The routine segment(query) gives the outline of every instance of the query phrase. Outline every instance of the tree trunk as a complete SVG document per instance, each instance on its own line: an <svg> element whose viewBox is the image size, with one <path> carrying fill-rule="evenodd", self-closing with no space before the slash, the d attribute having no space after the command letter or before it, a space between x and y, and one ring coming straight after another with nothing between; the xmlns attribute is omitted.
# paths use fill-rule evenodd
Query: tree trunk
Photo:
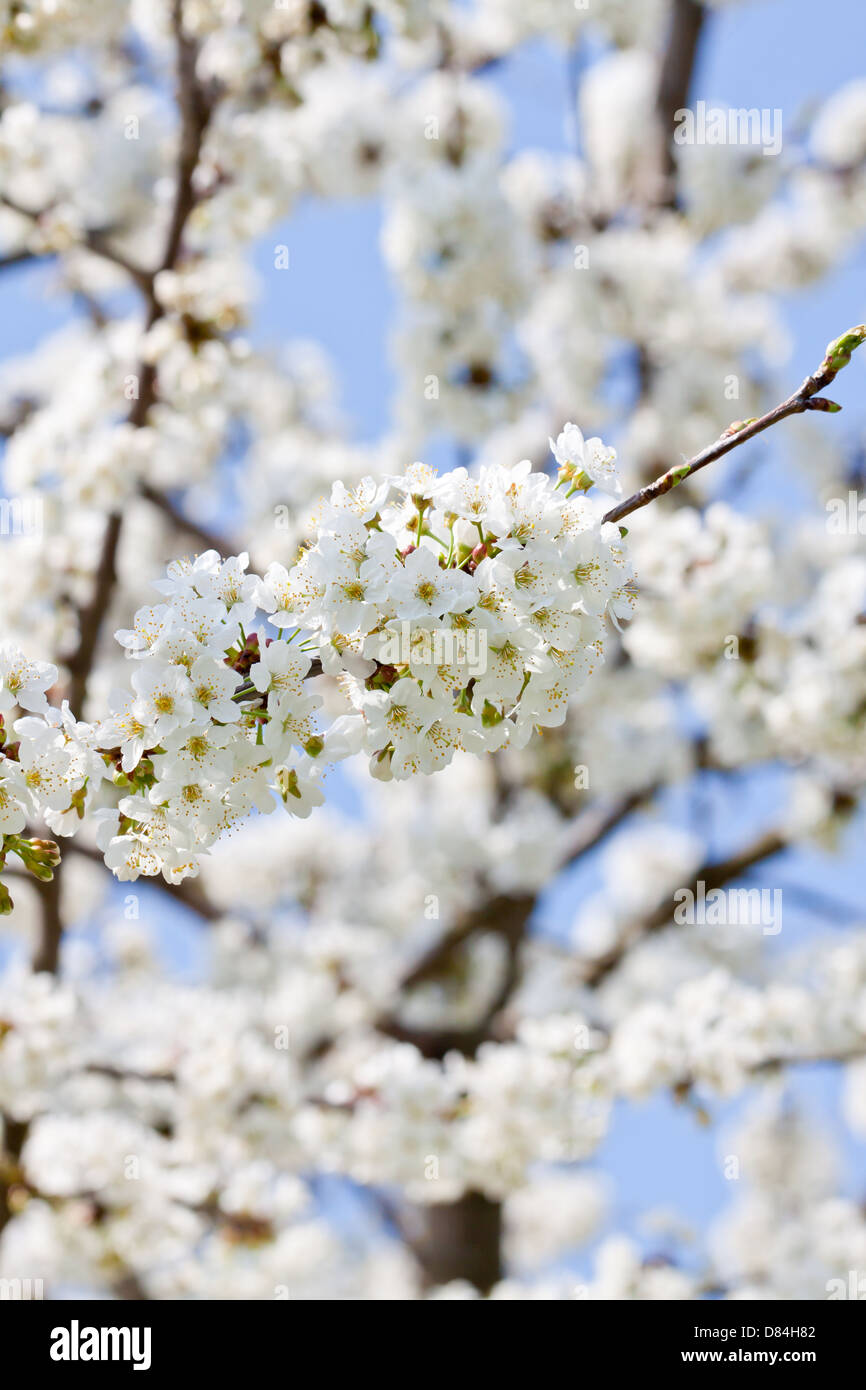
<svg viewBox="0 0 866 1390"><path fill-rule="evenodd" d="M485 1294L502 1276L501 1251L502 1214L501 1204L490 1200L481 1193L470 1192L453 1204L432 1204L416 1210L421 1233L413 1240L413 1250L430 1285L444 1284L457 1279L468 1280Z"/></svg>

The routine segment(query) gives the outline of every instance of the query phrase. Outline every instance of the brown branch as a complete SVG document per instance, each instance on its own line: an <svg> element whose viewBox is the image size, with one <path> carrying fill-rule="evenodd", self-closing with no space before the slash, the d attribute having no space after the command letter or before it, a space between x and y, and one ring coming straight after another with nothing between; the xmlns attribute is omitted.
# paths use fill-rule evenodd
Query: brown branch
<svg viewBox="0 0 866 1390"><path fill-rule="evenodd" d="M189 878L175 884L168 883L159 876L151 881L176 902L188 909L206 921L215 921L226 914L208 896L205 890L196 878Z"/></svg>
<svg viewBox="0 0 866 1390"><path fill-rule="evenodd" d="M635 811L653 799L659 789L656 783L627 794L614 807L606 806L590 808L578 819L565 847L565 854L558 868L560 872L599 845Z"/></svg>
<svg viewBox="0 0 866 1390"><path fill-rule="evenodd" d="M477 932L493 931L508 935L525 924L535 905L536 899L534 894L521 895L501 894L487 900L461 917L449 931L433 944L408 971L400 982L400 989L411 989L439 974L457 948Z"/></svg>
<svg viewBox="0 0 866 1390"><path fill-rule="evenodd" d="M11 1198L14 1191L20 1184L21 1170L20 1160L22 1151L28 1135L29 1121L18 1121L8 1114L0 1113L0 1235L13 1214L13 1210Z"/></svg>
<svg viewBox="0 0 866 1390"><path fill-rule="evenodd" d="M677 205L676 164L672 147L672 140L676 113L685 108L689 95L698 48L706 17L706 10L699 0L673 0L668 38L662 64L656 99L656 113L662 142L658 205L672 207Z"/></svg>
<svg viewBox="0 0 866 1390"><path fill-rule="evenodd" d="M112 1289L115 1296L118 1300L143 1301L149 1301L149 1296L137 1273L130 1267L114 1282Z"/></svg>
<svg viewBox="0 0 866 1390"><path fill-rule="evenodd" d="M807 1054L803 1053L781 1055L765 1058L751 1069L757 1073L772 1071L788 1066L831 1065L843 1066L862 1059L866 1054L866 1040L861 1045L837 1052Z"/></svg>
<svg viewBox="0 0 866 1390"><path fill-rule="evenodd" d="M152 275L148 271L131 261L106 239L107 234L97 229L86 231L84 238L84 245L88 250L122 269L144 292L149 293L152 282Z"/></svg>
<svg viewBox="0 0 866 1390"><path fill-rule="evenodd" d="M774 1075L786 1068L809 1066L844 1066L866 1057L866 1042L837 1052L779 1054L763 1058L749 1065L746 1070L750 1078L757 1080L767 1074ZM693 1099L693 1093L702 1087L703 1082L690 1071L681 1074L679 1078L671 1083L670 1087L675 1099L681 1103Z"/></svg>
<svg viewBox="0 0 866 1390"><path fill-rule="evenodd" d="M832 383L839 371L850 361L851 354L866 338L866 325L858 325L829 344L822 363L791 396L762 416L744 422L738 421L729 426L716 441L689 460L668 470L655 480L609 510L602 519L606 522L617 522L663 495L711 463L788 417L811 410L835 413L842 407L816 394Z"/></svg>
<svg viewBox="0 0 866 1390"><path fill-rule="evenodd" d="M451 1029L433 1028L418 1028L402 1024L395 1015L380 1018L376 1025L379 1031L398 1040L412 1043L425 1057L440 1059L453 1050L471 1057L483 1043L490 1038L492 1025L511 997L519 981L520 952L528 922L537 899L529 896L521 899L499 900L509 903L505 913L495 915L492 904L488 904L489 919L484 928L480 925L473 929L493 931L506 941L507 959L502 979L493 997L478 1020L469 1026ZM447 956L456 948L450 941Z"/></svg>
<svg viewBox="0 0 866 1390"><path fill-rule="evenodd" d="M198 41L186 33L183 22L183 0L172 0L172 25L177 51L177 89L181 123L180 141L178 153L174 203L160 269L172 269L178 259L187 220L195 205L196 198L193 182L205 133L213 111L213 103L207 96L196 75L199 46Z"/></svg>
<svg viewBox="0 0 866 1390"><path fill-rule="evenodd" d="M100 1076L113 1081L123 1082L171 1084L177 1082L177 1075L174 1071L146 1072L121 1067L108 1063L91 1062L85 1065L83 1069L88 1074Z"/></svg>
<svg viewBox="0 0 866 1390"><path fill-rule="evenodd" d="M79 609L79 635L76 648L66 662L69 673L69 705L78 715L82 715L87 684L94 659L102 621L117 580L117 556L122 524L121 513L113 512L108 517L89 601Z"/></svg>
<svg viewBox="0 0 866 1390"><path fill-rule="evenodd" d="M183 24L183 0L173 0L172 21L177 53L177 98L181 125L177 161L174 201L160 269L172 269L180 256L186 223L195 203L194 177L204 136L214 107L195 76L199 44L185 32ZM114 511L108 517L90 599L79 612L79 640L67 663L70 674L70 704L77 714L82 713L103 619L108 610L117 580L117 558L122 532L122 514ZM156 371L151 363L142 363L139 376L139 393L129 412L128 422L137 428L143 426L156 397ZM162 316L164 311L156 298L154 286L155 274L148 274L139 283L145 294L147 303L146 327L150 329ZM38 957L49 954L52 923L47 916L43 921L44 948L40 945Z"/></svg>
<svg viewBox="0 0 866 1390"><path fill-rule="evenodd" d="M525 926L536 904L537 894L499 894L466 913L441 938L432 944L402 978L399 988L410 989L437 975L456 949L477 932L490 931L498 932L508 937L514 930ZM599 845L637 808L652 798L656 790L654 785L629 794L613 807L591 808L578 819L566 842L559 872Z"/></svg>
<svg viewBox="0 0 866 1390"><path fill-rule="evenodd" d="M0 272L18 266L22 264L34 262L42 259L41 255L26 249L22 249L15 252L10 252L0 258Z"/></svg>
<svg viewBox="0 0 866 1390"><path fill-rule="evenodd" d="M163 514L174 527L192 537L205 549L214 549L224 557L237 553L236 548L232 542L184 514L169 496L144 482L140 487L140 494Z"/></svg>
<svg viewBox="0 0 866 1390"><path fill-rule="evenodd" d="M60 901L60 880L56 869L53 878L48 881L33 880L37 888L41 904L41 918L38 945L32 961L32 968L35 973L42 972L57 973L63 929Z"/></svg>
<svg viewBox="0 0 866 1390"><path fill-rule="evenodd" d="M179 256L186 222L195 204L193 180L212 106L206 99L195 73L198 44L183 31L183 0L173 0L172 19L177 48L177 86L181 125L173 208L160 269L172 268ZM69 703L76 712L81 711L102 621L116 583L116 560L122 529L121 514L115 512L109 516L91 598L81 613L81 632L78 647L68 662L73 678ZM151 363L141 365L138 396L129 413L128 422L135 427L143 426L156 395L156 371ZM149 306L146 326L151 327L165 312L156 300L153 286L154 274L144 277Z"/></svg>
<svg viewBox="0 0 866 1390"><path fill-rule="evenodd" d="M671 895L666 895L650 912L635 920L623 933L614 947L603 955L584 962L580 973L585 984L593 988L601 984L620 964L628 952L639 940L666 927L673 920L674 904ZM703 883L706 893L738 878L749 869L787 849L790 841L775 830L763 834L748 846L724 860L704 863L695 873L692 884L693 891L697 891L697 883Z"/></svg>
<svg viewBox="0 0 866 1390"><path fill-rule="evenodd" d="M149 294L152 286L153 275L144 268L131 261L126 255L110 243L109 237L118 231L115 227L85 229L79 242L74 242L69 249L74 250L83 247L120 268L142 289ZM57 248L47 248L43 250L22 249L9 254L0 261L0 269L27 261L40 261L54 258L61 254ZM0 205L37 225L53 210L51 204L42 209L32 209L20 204L6 193L0 193Z"/></svg>
<svg viewBox="0 0 866 1390"><path fill-rule="evenodd" d="M466 913L438 941L434 942L402 978L399 989L406 991L440 975L447 969L456 951L475 934L493 933L504 939L507 949L507 963L500 985L479 1019L468 1027L457 1029L420 1029L405 1025L393 1014L380 1018L376 1026L388 1036L413 1043L425 1057L440 1058L453 1050L471 1057L490 1036L493 1024L512 996L519 979L520 953L529 922L538 902L537 893L499 894ZM614 806L592 809L579 818L567 843L559 868L560 872L601 843L636 809L655 794L655 786L631 793Z"/></svg>

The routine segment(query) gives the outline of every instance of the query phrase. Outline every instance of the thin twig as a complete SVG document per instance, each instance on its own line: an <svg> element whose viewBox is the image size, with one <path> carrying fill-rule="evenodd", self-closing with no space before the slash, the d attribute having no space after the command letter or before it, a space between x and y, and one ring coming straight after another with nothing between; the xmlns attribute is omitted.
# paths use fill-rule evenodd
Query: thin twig
<svg viewBox="0 0 866 1390"><path fill-rule="evenodd" d="M617 522L668 492L705 467L790 416L812 410L834 413L841 411L841 406L819 395L835 378L839 371L850 361L851 353L866 340L866 325L857 325L829 344L824 358L818 369L805 379L800 388L784 401L763 415L746 421L738 421L729 426L716 441L689 460L668 470L655 480L609 510L602 519L606 522Z"/></svg>
<svg viewBox="0 0 866 1390"><path fill-rule="evenodd" d="M152 273L133 262L107 239L119 229L110 227L85 229L79 242L73 242L68 249L73 250L83 247L120 268L141 288L149 293L153 278ZM19 203L5 193L0 193L0 205L38 226L52 210L52 203L41 209L31 209ZM0 261L0 269L26 261L38 261L52 259L61 253L58 249L49 247L43 250L23 249L9 254Z"/></svg>

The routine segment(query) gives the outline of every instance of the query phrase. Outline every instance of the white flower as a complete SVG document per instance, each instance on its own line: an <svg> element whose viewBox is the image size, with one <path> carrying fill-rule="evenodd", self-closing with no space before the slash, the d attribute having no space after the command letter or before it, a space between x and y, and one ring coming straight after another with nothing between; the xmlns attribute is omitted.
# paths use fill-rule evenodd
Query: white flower
<svg viewBox="0 0 866 1390"><path fill-rule="evenodd" d="M66 708L16 723L22 739L15 771L6 771L3 816L14 826L26 815L41 815L57 834L71 834L106 780L131 789L117 807L96 810L100 845L111 867L126 878L160 873L171 883L197 872L199 855L253 812L270 813L277 799L302 818L321 801L324 768L360 750L371 756L370 773L385 781L436 772L460 753L523 747L535 729L562 724L569 700L604 657L602 615L628 612L632 601L627 554L617 527L602 525L598 507L566 494L525 460L512 468L485 462L477 476L458 471L449 483L419 462L377 484L366 478L354 491L335 484L315 538L290 570L274 561L263 577L249 573L247 554L222 559L215 550L171 564L156 585L165 602L137 610L133 628L116 634L134 664L130 691L111 695L109 716L95 727L76 723ZM2 694L40 703L57 672L6 650ZM315 727L323 697L304 684L313 669L339 680L322 682L333 726ZM276 640L252 626L263 611L281 630ZM281 633L290 622L297 629L287 641ZM110 765L119 750L121 777ZM253 653L247 681L241 673Z"/></svg>
<svg viewBox="0 0 866 1390"><path fill-rule="evenodd" d="M563 500L552 491L548 477L544 474L532 472L530 460L525 460L511 468L502 467L491 471L488 487L488 500L483 529L501 537L509 535L523 543L540 538L547 528L557 530L558 512Z"/></svg>
<svg viewBox="0 0 866 1390"><path fill-rule="evenodd" d="M199 780L185 780L178 769L175 775L165 775L150 789L149 796L152 805L165 808L171 821L188 827L199 832L216 831L225 821L225 810L221 800L214 788ZM197 838L203 839L200 832Z"/></svg>
<svg viewBox="0 0 866 1390"><path fill-rule="evenodd" d="M169 610L167 605L161 605L142 607L135 613L133 629L122 629L115 632L115 640L133 656L141 657L148 654L163 632Z"/></svg>
<svg viewBox="0 0 866 1390"><path fill-rule="evenodd" d="M57 668L49 663L28 660L18 648L9 642L0 643L0 715L18 705L23 709L35 712L44 712L47 707L46 691L57 682Z"/></svg>
<svg viewBox="0 0 866 1390"><path fill-rule="evenodd" d="M230 777L233 766L232 744L238 733L231 727L213 724L205 728L195 727L192 732L188 726L167 735L161 742L166 752L153 756L153 771L160 780L189 781L204 779L216 782Z"/></svg>
<svg viewBox="0 0 866 1390"><path fill-rule="evenodd" d="M322 520L325 524L336 519L339 515L347 513L364 523L373 519L381 508L388 494L390 485L388 481L377 481L368 476L362 479L354 489L347 489L342 482L336 482L332 489L329 507Z"/></svg>
<svg viewBox="0 0 866 1390"><path fill-rule="evenodd" d="M216 551L210 550L197 557L187 577L190 587L203 598L220 601L233 622L238 622L245 628L252 623L256 612L256 594L260 582L256 576L246 574L249 558L246 552L222 561Z"/></svg>
<svg viewBox="0 0 866 1390"><path fill-rule="evenodd" d="M136 670L132 678L132 685L137 697L133 707L133 715L148 729L150 745L155 745L176 729L192 722L194 716L193 701L193 688L188 675L183 668L152 660Z"/></svg>
<svg viewBox="0 0 866 1390"><path fill-rule="evenodd" d="M584 612L597 616L604 612L612 596L620 590L630 577L626 549L615 524L609 523L597 530L586 531L563 541L562 563L575 596Z"/></svg>
<svg viewBox="0 0 866 1390"><path fill-rule="evenodd" d="M200 708L193 710L193 718L202 725L214 719L228 724L240 718L240 707L232 700L232 696L242 682L242 676L224 663L206 655L197 658L190 669L190 682L194 704Z"/></svg>
<svg viewBox="0 0 866 1390"><path fill-rule="evenodd" d="M16 763L3 757L0 761L0 835L20 833L24 829L27 817L25 807L30 800L27 789L23 771Z"/></svg>
<svg viewBox="0 0 866 1390"><path fill-rule="evenodd" d="M264 579L257 587L257 600L264 611L270 614L276 627L281 630L291 628L305 621L308 615L322 598L326 588L326 582L322 575L321 561L318 553L306 549L298 562L289 573L281 563L275 562L268 567Z"/></svg>
<svg viewBox="0 0 866 1390"><path fill-rule="evenodd" d="M61 732L34 715L16 721L15 730L20 738L18 760L24 785L30 800L32 814L37 815L46 810L55 812L64 811L68 808L73 791L77 789L81 779L76 777L71 753L67 750Z"/></svg>
<svg viewBox="0 0 866 1390"><path fill-rule="evenodd" d="M258 691L280 696L287 693L300 694L303 686L303 681L311 666L311 659L305 652L283 640L273 640L266 644L261 652L259 661L253 664L250 670L250 679Z"/></svg>
<svg viewBox="0 0 866 1390"><path fill-rule="evenodd" d="M292 815L303 819L307 818L315 807L322 805L326 801L319 782L319 772L315 761L294 748L277 773L277 785L286 808Z"/></svg>
<svg viewBox="0 0 866 1390"><path fill-rule="evenodd" d="M371 691L364 697L363 710L368 724L370 745L380 751L393 746L390 768L392 775L400 779L420 770L424 745L424 736L437 717L436 704L424 694L416 682L408 678L399 679L388 691Z"/></svg>
<svg viewBox="0 0 866 1390"><path fill-rule="evenodd" d="M122 755L121 767L124 773L130 773L138 764L152 741L150 727L136 713L136 697L128 691L116 691L111 694L109 701L112 712L108 719L97 725L95 733L99 746L107 749L119 747Z"/></svg>
<svg viewBox="0 0 866 1390"><path fill-rule="evenodd" d="M304 747L312 740L314 733L312 715L320 703L319 698L287 690L269 697L268 710L270 717L264 729L263 742L278 765L284 763L293 746Z"/></svg>
<svg viewBox="0 0 866 1390"><path fill-rule="evenodd" d="M575 476L579 482L581 473L587 481L596 484L602 492L619 499L622 494L622 485L616 471L616 452L602 443L597 436L585 441L579 428L574 423L567 423L555 442L550 440L550 447L560 468L570 469L570 476Z"/></svg>
<svg viewBox="0 0 866 1390"><path fill-rule="evenodd" d="M464 611L472 606L475 596L475 587L470 577L461 571L443 569L432 552L420 547L406 556L402 569L392 576L386 575L369 588L379 601L389 600L400 618L441 617L445 612Z"/></svg>

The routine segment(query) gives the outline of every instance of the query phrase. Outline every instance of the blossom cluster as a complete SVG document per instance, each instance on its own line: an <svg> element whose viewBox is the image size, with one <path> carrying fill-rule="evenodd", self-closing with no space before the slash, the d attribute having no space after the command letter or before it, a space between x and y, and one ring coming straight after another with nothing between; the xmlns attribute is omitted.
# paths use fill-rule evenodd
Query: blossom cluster
<svg viewBox="0 0 866 1390"><path fill-rule="evenodd" d="M138 610L132 628L115 634L135 668L128 689L112 695L110 715L92 727L47 706L46 691L57 679L56 669L7 651L0 676L0 701L36 711L14 722L19 742L0 764L4 830L17 835L30 815L44 814L53 831L69 835L105 780L124 794L93 812L107 866L122 880L161 873L171 883L197 872L197 855L253 812L271 813L277 799L302 818L325 799L319 785L324 767L362 749L371 755L372 773L383 780L438 771L459 751L482 752L526 744L533 730L562 724L568 701L603 658L606 614L615 621L632 611L631 569L620 528L603 520L603 502L587 495L596 483L603 494L619 494L614 452L569 424L551 447L559 466L556 480L523 463L456 470L440 478L422 463L379 481L367 477L353 492L337 482L323 511L316 538L290 570L274 561L262 577L249 572L246 553L223 560L215 550L172 564L155 586L163 601ZM317 728L320 677L335 677L346 707L325 730Z"/></svg>
<svg viewBox="0 0 866 1390"><path fill-rule="evenodd" d="M603 658L605 613L624 618L632 609L631 571L619 527L602 521L602 505L585 494L593 484L615 493L614 453L569 425L552 447L560 468L556 482L524 461L514 467L483 466L476 475L460 467L440 478L420 463L379 483L367 478L351 493L337 483L320 521L318 539L291 570L276 562L268 569L259 599L278 627L312 630L323 671L338 676L356 715L344 723L343 734L373 756L373 773L386 779L439 770L459 751L492 751L508 743L523 747L534 729L562 724L569 699Z"/></svg>
<svg viewBox="0 0 866 1390"><path fill-rule="evenodd" d="M54 834L71 835L104 775L104 765L93 747L92 731L75 721L65 701L60 710L48 705L48 692L57 680L57 668L46 662L29 660L10 643L0 644L0 870L4 867L7 854L12 850L37 879L50 880L59 858L54 842L22 834L31 819L42 819ZM5 720L16 707L27 712L13 722L15 741L10 740ZM0 884L0 912L10 912L12 903L5 885Z"/></svg>

